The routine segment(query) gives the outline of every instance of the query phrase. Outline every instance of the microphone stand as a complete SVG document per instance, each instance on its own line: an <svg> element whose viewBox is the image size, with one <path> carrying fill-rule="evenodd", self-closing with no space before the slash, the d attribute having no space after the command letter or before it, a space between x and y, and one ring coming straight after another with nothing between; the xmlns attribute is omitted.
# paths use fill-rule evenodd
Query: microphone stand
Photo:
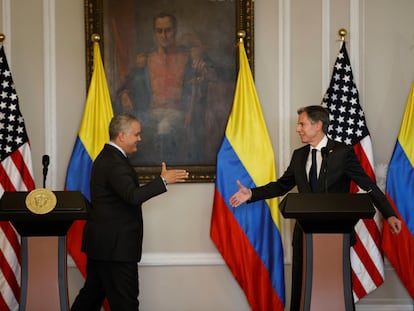
<svg viewBox="0 0 414 311"><path fill-rule="evenodd" d="M43 155L42 159L43 169L43 188L46 188L46 179L48 170L49 160L49 156L47 155Z"/></svg>

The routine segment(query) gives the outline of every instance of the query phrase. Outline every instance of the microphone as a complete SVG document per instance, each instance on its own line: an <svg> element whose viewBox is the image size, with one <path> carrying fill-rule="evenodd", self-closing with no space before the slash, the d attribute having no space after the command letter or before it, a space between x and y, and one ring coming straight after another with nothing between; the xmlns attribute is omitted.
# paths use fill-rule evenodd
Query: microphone
<svg viewBox="0 0 414 311"><path fill-rule="evenodd" d="M48 172L48 168L50 160L49 155L43 155L42 159L43 169L43 188L45 188L46 181L46 177Z"/></svg>

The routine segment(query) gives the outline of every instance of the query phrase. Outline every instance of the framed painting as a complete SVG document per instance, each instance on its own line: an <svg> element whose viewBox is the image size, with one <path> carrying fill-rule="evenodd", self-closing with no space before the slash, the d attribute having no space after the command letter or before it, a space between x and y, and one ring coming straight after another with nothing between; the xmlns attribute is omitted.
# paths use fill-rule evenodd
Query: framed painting
<svg viewBox="0 0 414 311"><path fill-rule="evenodd" d="M242 30L246 34L244 39L246 51L253 71L254 55L253 37L254 23L254 0L85 0L86 77L89 86L93 65L93 47L91 36L97 33L100 37L101 54L103 61L114 113L126 112L136 115L141 122L142 138L136 153L130 156L130 160L144 183L159 175L162 161L166 163L168 168L185 168L191 173L188 182L211 182L215 180L216 156L223 138L228 117L232 106L234 89L237 75L237 50L238 32Z"/></svg>

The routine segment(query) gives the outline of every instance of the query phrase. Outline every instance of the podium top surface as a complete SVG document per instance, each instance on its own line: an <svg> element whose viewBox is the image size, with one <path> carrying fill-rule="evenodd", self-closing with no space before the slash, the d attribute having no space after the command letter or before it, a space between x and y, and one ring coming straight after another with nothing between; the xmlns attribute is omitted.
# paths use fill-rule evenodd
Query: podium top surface
<svg viewBox="0 0 414 311"><path fill-rule="evenodd" d="M80 191L53 191L57 200L55 208L51 212L41 215L32 213L26 206L26 198L29 192L5 192L1 198L0 203L0 220L16 221L37 220L66 220L85 219L87 215L87 207L89 203Z"/></svg>
<svg viewBox="0 0 414 311"><path fill-rule="evenodd" d="M366 219L371 218L375 215L375 210L369 195L365 193L361 194L341 193L290 193L280 202L280 207L282 214L285 218L291 218L312 220L347 219Z"/></svg>

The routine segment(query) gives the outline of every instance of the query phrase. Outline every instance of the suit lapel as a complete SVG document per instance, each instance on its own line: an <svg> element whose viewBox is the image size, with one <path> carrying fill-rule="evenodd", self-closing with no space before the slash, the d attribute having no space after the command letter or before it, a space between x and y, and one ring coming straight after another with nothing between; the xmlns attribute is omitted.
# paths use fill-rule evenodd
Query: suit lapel
<svg viewBox="0 0 414 311"><path fill-rule="evenodd" d="M330 140L328 140L326 147L327 151L326 155L322 160L321 167L318 180L317 189L318 192L326 192L327 190L326 178L327 178L326 174L328 170L328 163L330 159L331 156L330 156L334 149L334 141Z"/></svg>
<svg viewBox="0 0 414 311"><path fill-rule="evenodd" d="M298 186L301 185L306 189L302 189L303 192L311 192L310 183L309 185L308 176L306 170L306 165L308 158L310 150L310 145L305 146L307 147L302 148L300 154L299 152L299 157L298 161L299 165L298 170L300 181L297 181Z"/></svg>

